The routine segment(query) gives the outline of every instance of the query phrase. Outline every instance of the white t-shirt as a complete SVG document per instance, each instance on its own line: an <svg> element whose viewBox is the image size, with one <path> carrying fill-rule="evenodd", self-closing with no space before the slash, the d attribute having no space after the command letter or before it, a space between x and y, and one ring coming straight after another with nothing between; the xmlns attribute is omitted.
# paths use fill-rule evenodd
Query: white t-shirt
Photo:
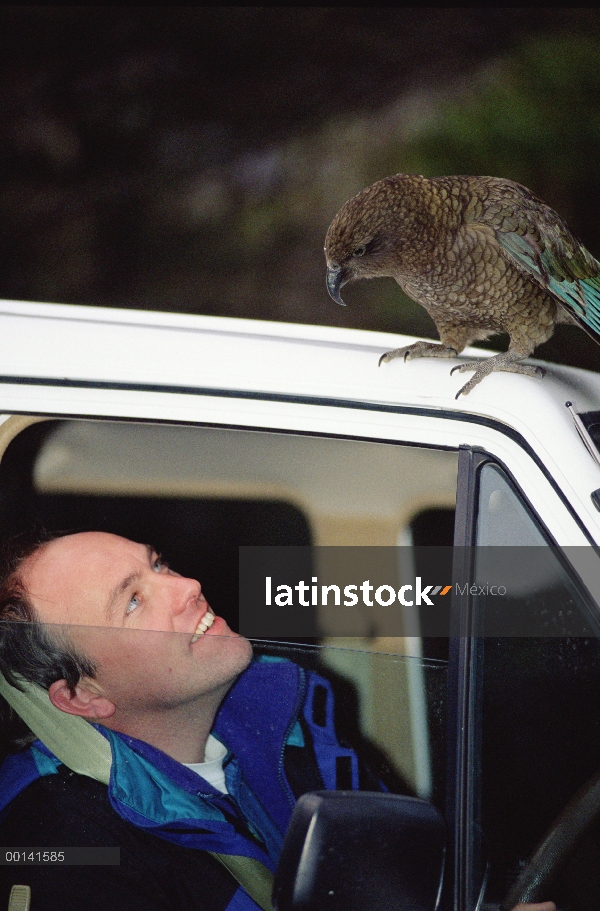
<svg viewBox="0 0 600 911"><path fill-rule="evenodd" d="M223 766L223 762L227 755L227 748L211 734L209 734L205 750L205 758L203 763L183 764L199 775L219 791L226 794L228 793Z"/></svg>

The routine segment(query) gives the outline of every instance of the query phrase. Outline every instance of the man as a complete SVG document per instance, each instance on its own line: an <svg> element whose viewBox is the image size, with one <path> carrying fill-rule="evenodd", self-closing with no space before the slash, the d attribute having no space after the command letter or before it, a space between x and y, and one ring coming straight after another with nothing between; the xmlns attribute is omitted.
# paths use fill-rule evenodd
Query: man
<svg viewBox="0 0 600 911"><path fill-rule="evenodd" d="M13 672L46 687L52 704L62 712L88 719L110 743L113 759L110 786L70 771L39 741L8 757L0 773L3 816L0 826L3 846L121 846L121 866L89 867L19 867L18 881L32 884L32 911L133 908L137 911L255 911L257 905L210 852L253 858L273 871L295 799L306 790L322 788L374 786L359 770L355 754L338 744L333 726L331 693L325 681L289 662L252 662L251 645L211 611L197 581L178 576L148 547L105 533L85 533L58 538L40 546L12 564L0 592L0 620L31 621L19 639L19 623L9 623L0 642L0 664L10 683ZM6 878L0 908L6 907L9 883ZM552 902L530 908L552 911Z"/></svg>

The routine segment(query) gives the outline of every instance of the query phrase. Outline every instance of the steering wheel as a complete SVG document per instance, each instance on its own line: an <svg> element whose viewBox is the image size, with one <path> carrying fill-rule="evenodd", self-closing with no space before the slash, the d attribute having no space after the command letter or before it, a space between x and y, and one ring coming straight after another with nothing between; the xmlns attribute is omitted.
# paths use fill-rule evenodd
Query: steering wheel
<svg viewBox="0 0 600 911"><path fill-rule="evenodd" d="M550 900L550 890L554 879L573 853L579 842L600 812L600 771L582 787L567 804L548 830L529 862L513 884L501 906L501 911L509 911L520 902L537 902Z"/></svg>

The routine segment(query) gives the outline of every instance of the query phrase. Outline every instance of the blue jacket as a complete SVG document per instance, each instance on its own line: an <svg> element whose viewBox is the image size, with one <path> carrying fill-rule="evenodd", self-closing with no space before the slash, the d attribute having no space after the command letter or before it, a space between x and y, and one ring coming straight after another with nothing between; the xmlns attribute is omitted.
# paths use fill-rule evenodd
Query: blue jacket
<svg viewBox="0 0 600 911"><path fill-rule="evenodd" d="M254 661L235 683L223 703L211 732L229 748L224 767L229 796L221 793L190 770L151 745L97 725L98 729L110 742L113 759L108 793L112 807L123 819L159 837L187 847L256 858L274 872L284 836L296 799L283 767L285 746L303 747L313 752L325 789L338 787L338 769L345 768L345 787L358 788L358 762L354 752L339 745L333 723L333 694L327 681L287 660L263 658ZM0 770L0 815L20 792L40 776L55 774L60 763L38 740L28 750L8 757ZM226 911L256 911L257 905L239 888Z"/></svg>

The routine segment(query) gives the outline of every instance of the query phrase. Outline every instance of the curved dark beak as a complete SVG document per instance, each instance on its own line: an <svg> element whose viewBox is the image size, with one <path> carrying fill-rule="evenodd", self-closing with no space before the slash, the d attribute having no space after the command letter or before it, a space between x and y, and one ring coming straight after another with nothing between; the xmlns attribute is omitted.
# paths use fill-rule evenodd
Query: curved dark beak
<svg viewBox="0 0 600 911"><path fill-rule="evenodd" d="M342 267L334 268L328 267L327 270L326 282L328 292L332 299L338 304L342 306L346 306L341 297L340 292L341 287L348 281L347 273L345 271Z"/></svg>

